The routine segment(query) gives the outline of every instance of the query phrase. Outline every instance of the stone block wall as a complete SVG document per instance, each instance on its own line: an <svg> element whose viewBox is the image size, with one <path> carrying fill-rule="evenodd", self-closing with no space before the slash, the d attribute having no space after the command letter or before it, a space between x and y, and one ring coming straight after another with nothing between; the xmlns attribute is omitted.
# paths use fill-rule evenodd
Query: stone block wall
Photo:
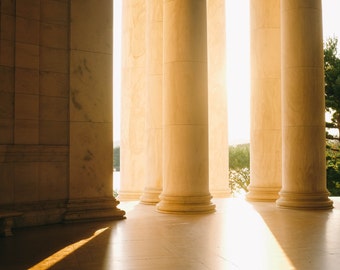
<svg viewBox="0 0 340 270"><path fill-rule="evenodd" d="M125 213L115 207L119 202L113 197L112 168L113 164L112 107L112 43L113 4L112 0L1 0L0 5L0 209L15 210L24 214L14 220L15 227L55 223L63 221L68 222L93 220L122 219Z"/></svg>
<svg viewBox="0 0 340 270"><path fill-rule="evenodd" d="M0 130L0 208L8 208L26 212L23 216L16 220L17 225L34 225L58 222L61 218L61 214L65 211L65 207L68 196L69 130L69 0L1 0L0 5Z"/></svg>

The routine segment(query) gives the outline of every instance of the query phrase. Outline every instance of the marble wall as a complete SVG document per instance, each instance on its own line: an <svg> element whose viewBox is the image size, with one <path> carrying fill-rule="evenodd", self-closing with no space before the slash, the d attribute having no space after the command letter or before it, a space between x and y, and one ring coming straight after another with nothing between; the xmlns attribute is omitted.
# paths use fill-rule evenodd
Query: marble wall
<svg viewBox="0 0 340 270"><path fill-rule="evenodd" d="M2 0L0 7L1 28L0 47L0 176L1 181L0 196L0 207L4 206L24 210L30 209L28 214L23 216L17 223L28 225L33 224L41 224L59 221L68 195L68 179L69 125L68 121L69 109L69 88L68 84L69 54L68 48L69 40L69 1L24 1ZM45 215L40 214L47 209L54 209Z"/></svg>
<svg viewBox="0 0 340 270"><path fill-rule="evenodd" d="M103 216L113 218L121 217L123 212L115 212L117 203L112 196L112 10L112 1L104 1L99 4L93 0L80 1L54 0L2 0L0 4L0 140L0 208L20 211L25 214L15 220L15 226L26 226L59 222L65 220L65 212L70 220L83 218L79 210L87 212L86 218L91 218L88 208L102 209ZM77 205L77 216L72 215L73 207L77 200L81 200L82 206Z"/></svg>

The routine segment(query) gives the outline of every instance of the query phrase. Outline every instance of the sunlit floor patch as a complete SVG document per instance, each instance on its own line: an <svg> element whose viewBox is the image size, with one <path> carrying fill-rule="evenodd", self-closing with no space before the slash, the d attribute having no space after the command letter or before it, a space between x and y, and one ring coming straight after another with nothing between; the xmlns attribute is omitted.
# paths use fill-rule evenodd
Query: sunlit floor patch
<svg viewBox="0 0 340 270"><path fill-rule="evenodd" d="M201 215L179 215L158 213L154 205L145 205L138 202L121 202L120 208L126 211L126 219L118 221L95 222L76 224L65 224L21 229L14 232L14 236L0 239L0 269L102 269L124 270L128 269L149 270L169 269L220 270L284 270L299 269L318 270L322 269L338 270L340 263L340 238L335 236L340 235L340 198L331 198L334 202L334 209L327 211L310 211L279 209L272 203L252 203L239 199L232 198L228 199L212 199L216 206L216 213Z"/></svg>
<svg viewBox="0 0 340 270"><path fill-rule="evenodd" d="M91 237L90 237L79 241L69 245L58 251L42 261L30 268L28 269L31 270L38 270L51 268L52 266L61 261L75 251L86 244L93 239L108 229L108 227L97 230Z"/></svg>
<svg viewBox="0 0 340 270"><path fill-rule="evenodd" d="M257 270L270 269L281 270L296 269L269 228L259 213L255 211L251 205L243 200L240 199L231 201L230 202L223 211L226 213L223 217L220 230L217 234L220 234L218 253L222 257L236 265L238 269L248 269Z"/></svg>

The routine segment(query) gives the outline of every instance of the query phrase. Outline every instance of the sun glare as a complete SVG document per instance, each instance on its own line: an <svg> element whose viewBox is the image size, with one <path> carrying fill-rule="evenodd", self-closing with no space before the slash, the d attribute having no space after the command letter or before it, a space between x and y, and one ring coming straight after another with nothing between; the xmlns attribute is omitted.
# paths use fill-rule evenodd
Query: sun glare
<svg viewBox="0 0 340 270"><path fill-rule="evenodd" d="M231 0L226 0L226 18L227 40L227 74L228 108L228 131L230 144L244 143L249 142L250 138L250 37L249 28L250 24L249 19L249 0L241 0L237 1ZM115 0L114 3L114 83L115 94L114 101L114 141L120 141L120 117L121 109L120 104L121 92L121 24L122 0ZM340 0L322 0L323 10L323 28L324 40L332 36L340 37L340 30L337 13L340 9ZM338 45L340 50L340 42Z"/></svg>

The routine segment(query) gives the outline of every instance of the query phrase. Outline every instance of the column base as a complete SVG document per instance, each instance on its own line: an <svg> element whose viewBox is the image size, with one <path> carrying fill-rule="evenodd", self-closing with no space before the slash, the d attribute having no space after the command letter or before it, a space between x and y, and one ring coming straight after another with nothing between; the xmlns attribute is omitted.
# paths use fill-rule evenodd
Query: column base
<svg viewBox="0 0 340 270"><path fill-rule="evenodd" d="M65 223L82 222L93 221L112 220L125 219L125 211L121 210L115 207L120 203L112 197L113 198L105 198L83 199L78 199L70 200L68 203L65 215L63 220Z"/></svg>
<svg viewBox="0 0 340 270"><path fill-rule="evenodd" d="M120 191L119 190L117 199L120 201L138 201L140 198L142 194L141 192L134 192L124 191Z"/></svg>
<svg viewBox="0 0 340 270"><path fill-rule="evenodd" d="M160 196L162 190L158 189L150 189L146 188L144 192L140 198L140 203L145 204L153 205L157 204L160 200L159 196Z"/></svg>
<svg viewBox="0 0 340 270"><path fill-rule="evenodd" d="M232 193L231 193L230 189L226 189L228 190L210 190L210 195L211 193L212 197L217 198L230 198L232 197Z"/></svg>
<svg viewBox="0 0 340 270"><path fill-rule="evenodd" d="M329 192L317 193L296 193L281 191L279 194L279 198L276 202L277 207L282 208L290 209L311 210L325 210L333 208L333 202L329 198Z"/></svg>
<svg viewBox="0 0 340 270"><path fill-rule="evenodd" d="M13 235L12 231L13 221L13 217L4 217L6 218L1 217L0 220L0 236L5 237L11 236Z"/></svg>
<svg viewBox="0 0 340 270"><path fill-rule="evenodd" d="M162 213L177 214L198 214L211 213L215 212L215 205L210 201L212 197L210 195L204 196L174 196L160 195L160 201L157 205L157 211Z"/></svg>
<svg viewBox="0 0 340 270"><path fill-rule="evenodd" d="M248 188L248 192L246 195L246 199L247 201L260 202L275 202L279 197L279 192L281 188L282 187L261 187L251 186L251 184Z"/></svg>
<svg viewBox="0 0 340 270"><path fill-rule="evenodd" d="M13 234L12 232L13 222L14 224L13 219L22 215L22 213L13 211L0 210L0 236L5 236L5 237L14 235Z"/></svg>

